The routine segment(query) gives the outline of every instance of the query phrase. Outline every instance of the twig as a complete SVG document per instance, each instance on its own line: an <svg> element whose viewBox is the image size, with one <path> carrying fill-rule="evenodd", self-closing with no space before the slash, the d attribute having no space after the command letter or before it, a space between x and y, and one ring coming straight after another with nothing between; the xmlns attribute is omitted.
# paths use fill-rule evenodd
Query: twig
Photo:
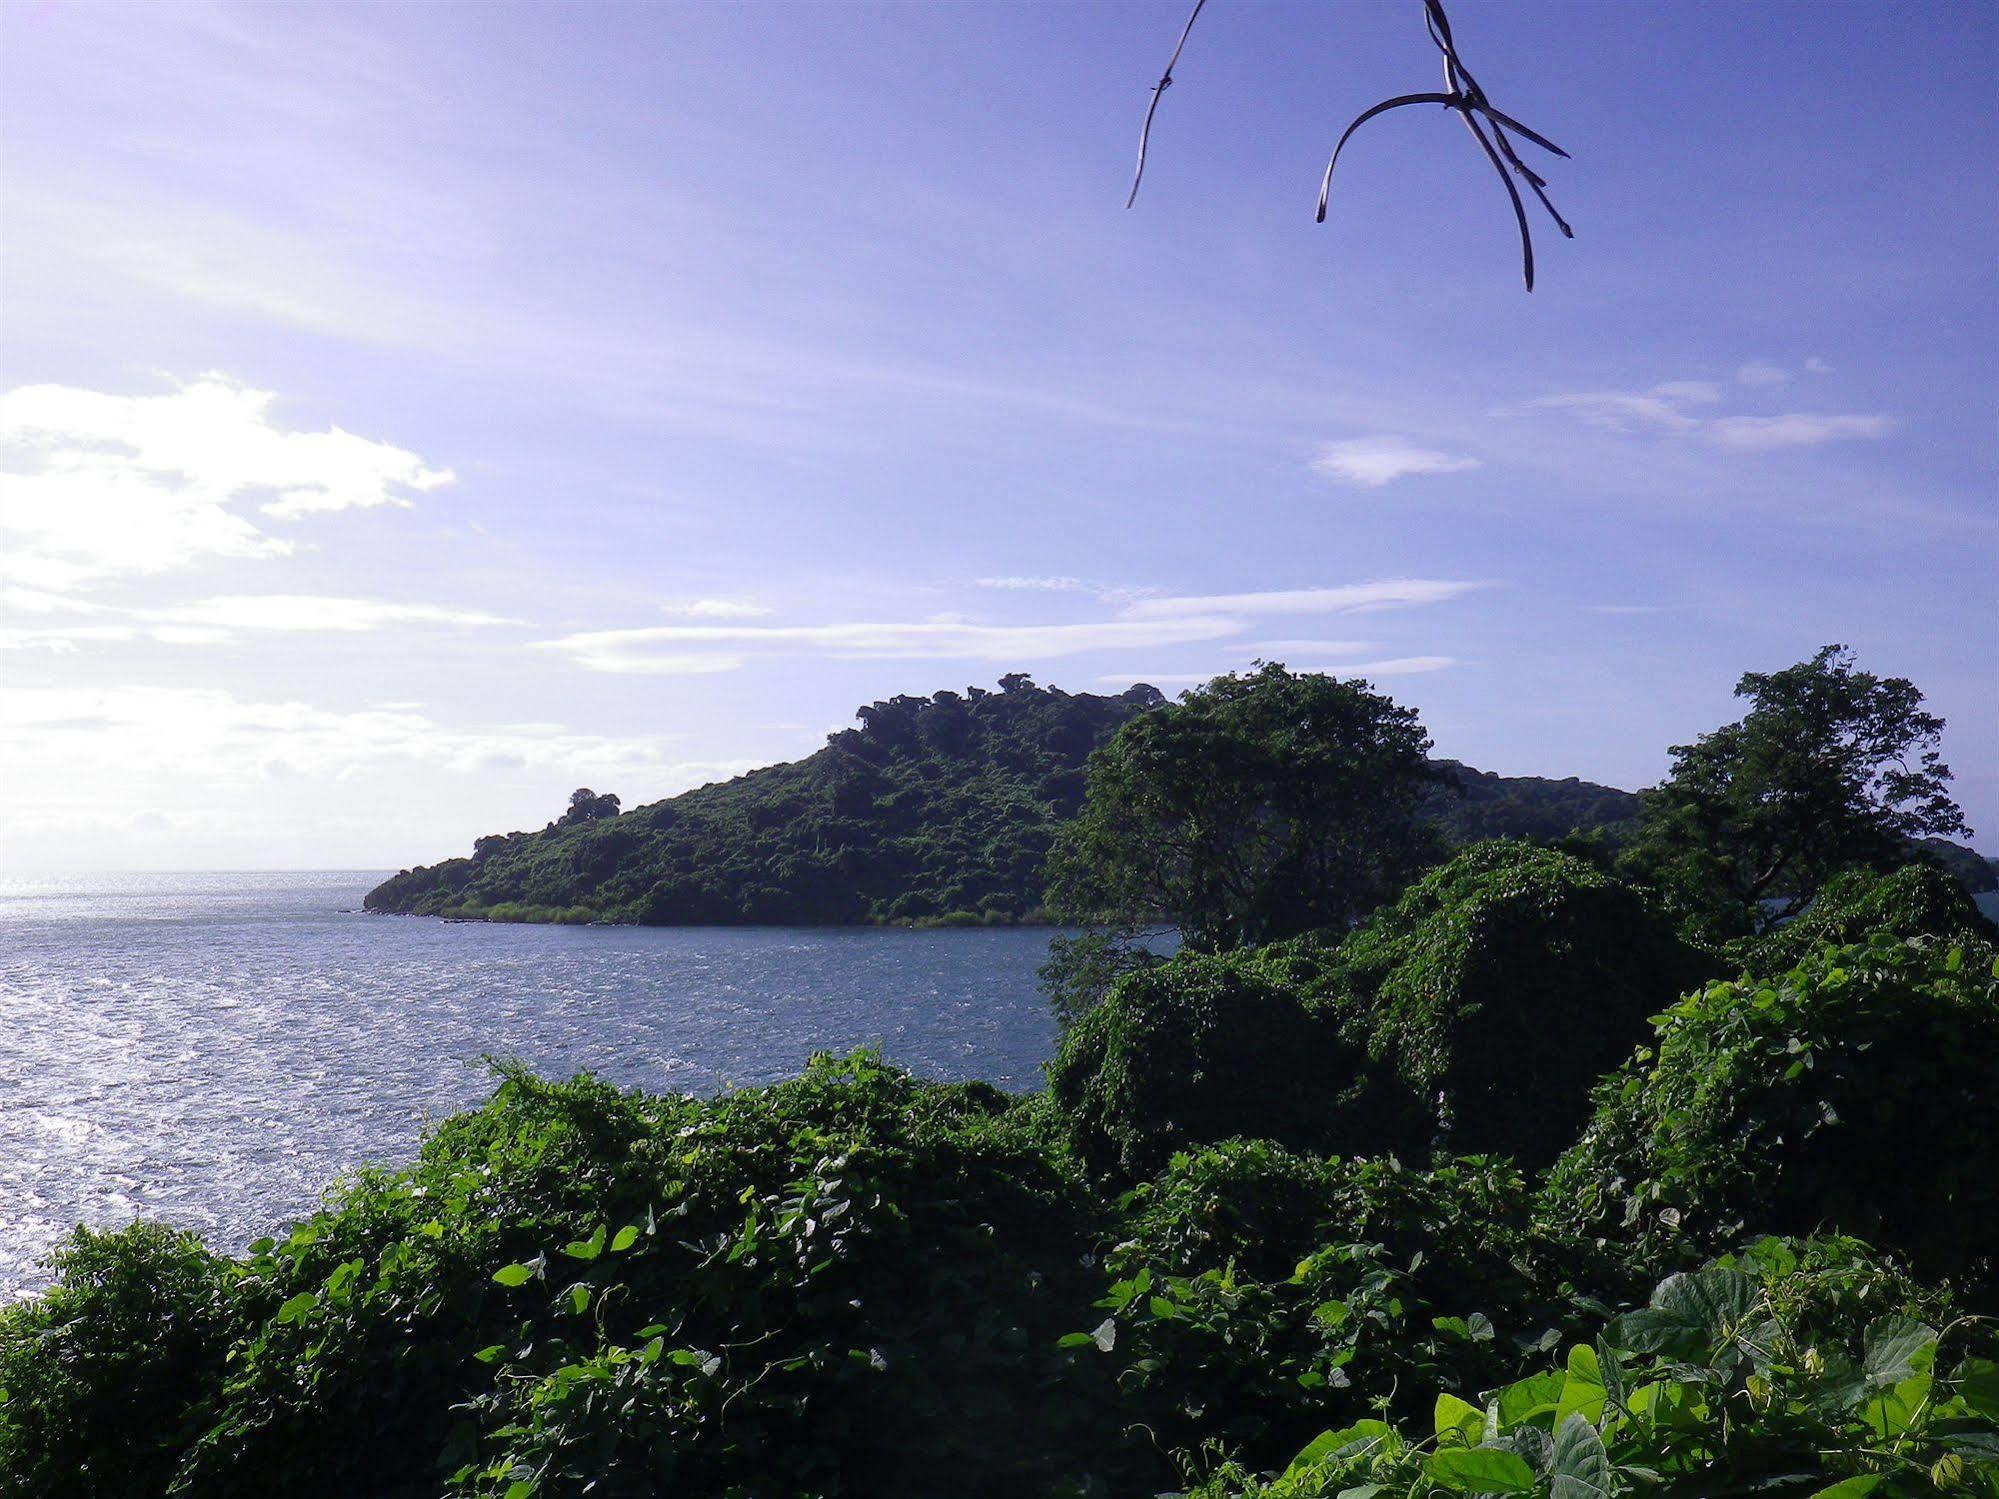
<svg viewBox="0 0 1999 1499"><path fill-rule="evenodd" d="M1508 131L1552 154L1567 159L1568 153L1546 137L1492 106L1485 92L1459 54L1442 0L1422 0L1427 32L1443 58L1444 90L1403 94L1369 107L1349 124L1337 142L1321 184L1315 221L1326 220L1333 176L1343 147L1363 123L1394 109L1421 104L1437 104L1457 113L1506 188L1521 239L1523 276L1527 291L1533 291L1535 273L1530 224L1513 176L1521 177L1564 236L1573 239L1574 231L1555 208L1546 191L1547 181L1522 160ZM1166 69L1152 91L1141 134L1138 159L1127 207L1134 204L1145 166L1150 132L1162 94L1173 83L1173 72L1206 0L1196 0Z"/></svg>
<svg viewBox="0 0 1999 1499"><path fill-rule="evenodd" d="M1160 79L1151 92L1151 97L1142 128L1134 177L1127 202L1128 209L1134 204L1144 171L1150 132L1161 98L1173 82L1173 72L1195 23L1207 0L1195 0L1178 42Z"/></svg>

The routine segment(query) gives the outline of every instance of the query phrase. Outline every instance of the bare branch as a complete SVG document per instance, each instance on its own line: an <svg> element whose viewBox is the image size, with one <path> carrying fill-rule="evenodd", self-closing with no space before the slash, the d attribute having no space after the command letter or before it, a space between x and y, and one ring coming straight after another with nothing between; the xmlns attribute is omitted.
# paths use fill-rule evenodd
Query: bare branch
<svg viewBox="0 0 1999 1499"><path fill-rule="evenodd" d="M1173 72L1195 23L1207 0L1195 0L1178 42L1158 83L1154 86L1142 128L1134 177L1127 202L1128 209L1134 204L1144 171L1150 132L1162 95L1173 83Z"/></svg>

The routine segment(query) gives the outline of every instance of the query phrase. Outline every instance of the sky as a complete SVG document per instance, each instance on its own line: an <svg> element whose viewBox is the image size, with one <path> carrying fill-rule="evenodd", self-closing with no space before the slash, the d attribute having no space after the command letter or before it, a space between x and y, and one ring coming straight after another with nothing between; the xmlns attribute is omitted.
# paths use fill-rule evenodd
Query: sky
<svg viewBox="0 0 1999 1499"><path fill-rule="evenodd" d="M1493 771L1651 785L1678 745L1739 715L1734 681L1848 642L1865 669L1912 678L1949 724L1943 747L1979 847L1999 853L1999 196L1994 177L1999 8L1941 0L1640 4L1452 0L1458 44L1495 104L1571 151L1543 168L1575 240L1537 219L1538 286L1525 295L1505 193L1457 121L1433 107L1382 116L1346 148L1324 224L1312 221L1324 160L1346 121L1380 97L1437 87L1416 0L1208 5L1161 107L1137 205L1124 207L1146 96L1184 22L1183 3L224 6L5 0L0 31L0 869L397 868L467 851L477 834L543 825L581 784L639 802L813 750L864 701L1030 675L1073 692L1186 686L1263 658L1364 679L1418 709L1440 752Z"/></svg>

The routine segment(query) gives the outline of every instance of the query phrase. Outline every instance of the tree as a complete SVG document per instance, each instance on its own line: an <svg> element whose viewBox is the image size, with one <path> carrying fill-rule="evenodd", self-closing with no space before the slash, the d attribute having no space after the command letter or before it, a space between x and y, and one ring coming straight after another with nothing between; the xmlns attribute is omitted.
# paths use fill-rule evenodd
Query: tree
<svg viewBox="0 0 1999 1499"><path fill-rule="evenodd" d="M589 788L578 788L570 797L568 809L556 826L572 826L612 818L619 814L621 799L617 794L596 794Z"/></svg>
<svg viewBox="0 0 1999 1499"><path fill-rule="evenodd" d="M1908 861L1913 837L1971 832L1947 791L1951 773L1937 749L1945 721L1922 710L1923 695L1905 678L1883 678L1856 669L1850 648L1830 644L1806 661L1774 673L1746 673L1734 692L1754 705L1742 719L1673 749L1673 769L1666 781L1643 796L1638 833L1625 859L1628 869L1679 894L1727 934L1758 931L1798 913L1833 875L1858 866L1885 871Z"/></svg>
<svg viewBox="0 0 1999 1499"><path fill-rule="evenodd" d="M1321 927L1344 930L1400 888L1435 852L1436 835L1416 817L1423 792L1444 777L1425 758L1431 743L1414 714L1359 682L1291 672L1273 662L1248 675L1225 674L1170 705L1132 719L1088 762L1086 802L1050 857L1050 904L1069 918L1129 927L1164 920L1191 946L1214 950L1272 941Z"/></svg>

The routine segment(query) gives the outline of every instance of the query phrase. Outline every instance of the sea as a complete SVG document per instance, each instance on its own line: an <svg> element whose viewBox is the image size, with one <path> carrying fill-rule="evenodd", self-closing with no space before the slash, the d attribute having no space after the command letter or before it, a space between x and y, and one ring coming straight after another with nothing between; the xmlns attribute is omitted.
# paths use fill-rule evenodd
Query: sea
<svg viewBox="0 0 1999 1499"><path fill-rule="evenodd" d="M588 1071L621 1085L704 1094L791 1076L814 1051L871 1046L925 1078L988 1080L1013 1091L1037 1087L1057 1034L1035 980L1053 932L1046 928L952 930L578 927L495 925L364 914L360 902L380 872L95 875L0 881L0 1302L46 1284L45 1255L77 1222L108 1229L142 1216L194 1229L217 1249L231 1250L310 1213L327 1187L355 1165L407 1162L430 1123L481 1101L494 1085L490 1058L516 1059L549 1077ZM1979 900L1999 920L1999 894Z"/></svg>
<svg viewBox="0 0 1999 1499"><path fill-rule="evenodd" d="M480 1102L495 1086L490 1058L516 1059L549 1077L588 1071L621 1085L704 1094L791 1076L814 1051L872 1046L924 1078L988 1080L1016 1092L1038 1087L1057 1032L1035 980L1053 932L1046 927L949 930L569 927L464 923L363 913L362 898L383 872L88 875L0 881L0 1302L46 1283L45 1255L77 1223L114 1228L142 1216L193 1229L226 1251L309 1214L328 1185L355 1165L407 1162L429 1123Z"/></svg>

